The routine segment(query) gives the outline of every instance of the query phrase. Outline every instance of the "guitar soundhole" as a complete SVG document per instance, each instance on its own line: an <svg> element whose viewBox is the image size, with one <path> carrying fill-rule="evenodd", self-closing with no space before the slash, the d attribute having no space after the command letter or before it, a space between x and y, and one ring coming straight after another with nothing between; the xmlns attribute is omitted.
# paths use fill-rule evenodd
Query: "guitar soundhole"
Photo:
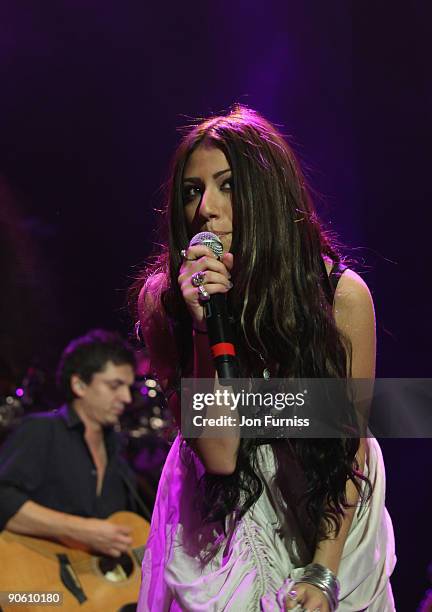
<svg viewBox="0 0 432 612"><path fill-rule="evenodd" d="M133 571L134 567L133 561L129 555L123 553L120 557L116 558L108 557L100 557L98 560L98 565L99 569L106 579L111 582L120 582L129 578Z"/></svg>

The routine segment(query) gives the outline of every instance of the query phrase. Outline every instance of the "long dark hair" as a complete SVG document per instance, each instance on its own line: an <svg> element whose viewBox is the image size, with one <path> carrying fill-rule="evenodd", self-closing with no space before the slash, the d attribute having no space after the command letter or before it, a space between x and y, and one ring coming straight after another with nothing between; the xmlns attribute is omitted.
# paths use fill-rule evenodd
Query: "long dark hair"
<svg viewBox="0 0 432 612"><path fill-rule="evenodd" d="M240 358L242 377L260 376L264 361L276 377L345 378L349 376L350 346L337 330L334 320L327 276L323 255L336 262L341 258L329 235L322 228L315 212L305 180L293 151L275 127L257 113L237 104L227 115L213 117L188 129L174 157L168 187L166 212L168 233L166 245L155 264L146 269L146 276L163 271L167 287L161 292L161 304L170 321L180 357L180 369L185 370L192 356L191 321L177 282L181 260L180 251L187 246L191 236L185 220L182 184L184 169L190 155L201 144L218 147L225 154L233 174L233 239L231 250L234 256L233 288L228 295L229 308L238 330L237 347ZM366 480L359 472L355 457L359 444L358 439L270 440L278 467L276 481L286 502L295 507L301 529L311 549L333 529L339 532L343 510L347 505L345 490L347 481L351 479L360 493L362 480ZM204 475L203 513L206 521L223 520L229 512L237 511L241 517L261 495L263 486L255 468L259 440L241 440L236 469L232 476ZM303 486L301 496L294 505L285 492L284 477L287 461L297 467Z"/></svg>

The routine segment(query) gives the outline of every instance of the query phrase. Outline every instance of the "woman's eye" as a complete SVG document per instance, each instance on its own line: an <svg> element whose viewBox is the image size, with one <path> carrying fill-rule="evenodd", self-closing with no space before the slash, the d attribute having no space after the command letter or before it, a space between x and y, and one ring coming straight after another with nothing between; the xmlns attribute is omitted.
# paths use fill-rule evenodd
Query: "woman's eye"
<svg viewBox="0 0 432 612"><path fill-rule="evenodd" d="M195 185L191 185L183 188L183 200L184 202L188 202L192 200L196 197L201 194L201 188Z"/></svg>
<svg viewBox="0 0 432 612"><path fill-rule="evenodd" d="M222 183L221 188L222 191L232 191L233 187L233 182L231 177L230 179L228 179Z"/></svg>

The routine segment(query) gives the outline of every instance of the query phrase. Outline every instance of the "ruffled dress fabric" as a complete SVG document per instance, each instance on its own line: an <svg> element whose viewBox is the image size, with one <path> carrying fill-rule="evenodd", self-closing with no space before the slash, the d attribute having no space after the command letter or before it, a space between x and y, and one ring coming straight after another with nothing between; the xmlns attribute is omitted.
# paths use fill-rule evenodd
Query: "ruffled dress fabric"
<svg viewBox="0 0 432 612"><path fill-rule="evenodd" d="M227 536L215 524L203 526L196 500L199 480L205 470L196 455L189 448L181 449L182 438L179 434L171 448L161 477L148 541L142 565L142 582L138 606L138 612L163 612L167 611L210 612L230 611L253 612L276 612L284 609L284 601L293 583L301 575L304 556L302 540L283 518L286 507L282 507L274 480L276 466L271 445L261 445L258 450L258 462L264 487L263 494L239 522L228 517L226 524ZM373 486L373 495L369 501L358 508L345 544L338 576L341 586L338 611L343 612L391 612L395 610L389 579L395 564L394 538L392 524L384 504L385 498L385 473L380 447L375 439L370 437L368 459L365 470Z"/></svg>

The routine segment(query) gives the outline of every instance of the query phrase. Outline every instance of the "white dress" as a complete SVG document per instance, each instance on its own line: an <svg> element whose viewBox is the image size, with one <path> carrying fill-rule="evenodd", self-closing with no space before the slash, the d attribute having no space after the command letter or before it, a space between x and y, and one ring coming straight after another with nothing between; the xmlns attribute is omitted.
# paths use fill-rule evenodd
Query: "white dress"
<svg viewBox="0 0 432 612"><path fill-rule="evenodd" d="M228 538L214 524L202 527L199 511L194 504L199 479L203 473L203 465L189 448L186 461L180 456L181 439L179 434L171 448L161 478L151 525L151 530L142 565L143 576L138 606L138 612L188 611L193 612L218 612L223 611L260 612L281 611L288 591L302 570L298 560L301 556L297 539L285 529L284 536L280 535L283 513L274 479L276 467L271 445L258 446L258 461L264 486L263 494L240 521L227 520ZM375 439L368 438L369 456L364 470L373 485L373 493L369 502L358 508L345 544L338 576L341 586L338 611L343 612L391 612L395 610L389 579L395 564L394 538L392 524L384 504L385 498L385 471L380 447Z"/></svg>

